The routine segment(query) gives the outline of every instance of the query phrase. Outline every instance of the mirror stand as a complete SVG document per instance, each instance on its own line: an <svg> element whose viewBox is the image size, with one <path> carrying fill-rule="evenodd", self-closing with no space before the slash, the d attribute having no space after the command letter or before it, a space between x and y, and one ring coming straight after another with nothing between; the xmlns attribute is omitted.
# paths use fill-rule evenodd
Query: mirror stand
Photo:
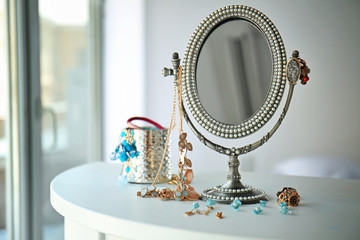
<svg viewBox="0 0 360 240"><path fill-rule="evenodd" d="M268 197L264 191L241 183L241 177L239 171L239 156L255 150L269 140L281 124L289 108L295 86L299 79L304 86L309 79L308 74L310 70L303 59L299 58L299 51L294 51L291 59L287 62L285 47L279 32L273 23L263 13L249 6L233 5L216 10L203 20L193 34L187 46L183 62L183 71L181 71L182 83L182 94L187 106L186 110L183 105L183 116L189 127L196 136L204 145L221 154L229 156L229 171L226 183L204 190L201 195L202 199L213 199L220 203L231 203L235 198L246 204L257 203L261 200L268 200ZM248 113L241 117L235 117L235 120L219 119L219 117L226 114L222 111L225 105L229 107L227 103L234 103L233 99L226 98L232 94L239 98L242 91L232 91L236 89L246 90L246 97L241 102L250 104L249 97L260 93L256 91L252 95L248 88L249 84L240 85L239 77L245 75L244 71L238 73L238 70L247 68L243 63L246 58L244 49L248 49L243 34L248 33L252 36L257 31L257 37L266 41L258 42L258 49L265 49L270 50L270 54L260 58L271 64L270 55L272 60L272 75L264 74L263 79L271 80L269 89L266 82L263 89L268 89L267 95L262 95L264 99L258 108L254 107L254 111L240 110ZM279 106L284 93L287 80L289 84L286 102L277 121L270 130L257 141L241 147L231 148L217 144L218 140L212 141L203 136L204 131L225 139L235 139L245 137L255 132L264 126L272 117ZM237 76L230 85L228 80L233 78L223 73L232 72L225 68L219 68L218 66L225 65L230 66L233 59L231 53L229 58L219 55L219 51L224 53L230 50L237 56L244 56L240 60L236 58L239 64L235 65ZM173 75L176 85L180 60L178 54L174 52L172 60L173 69L163 68L163 76ZM207 59L212 56L212 60L218 60L212 67L217 71L209 73L209 65ZM201 126L201 133L193 124L188 114L192 114L192 119ZM269 69L259 62L258 69ZM240 105L231 105L230 109L240 109ZM219 94L220 98L215 99L212 90ZM238 40L229 44L227 40L233 38ZM254 85L256 77L249 77ZM217 43L227 43L224 48ZM230 87L225 89L224 82ZM202 95L205 91L211 95ZM234 32L242 34L233 36ZM233 116L232 112L226 116ZM216 48L218 52L212 52ZM226 63L225 59L230 59Z"/></svg>
<svg viewBox="0 0 360 240"><path fill-rule="evenodd" d="M241 180L241 176L239 172L239 167L240 163L238 157L239 156L229 156L229 163L228 161L229 171L226 183L222 185L218 185L212 188L205 189L201 194L201 196L204 200L208 199L212 199L218 201L222 203L230 203L234 200L237 199L246 204L258 203L261 200L269 200L266 194L263 190L257 189L248 185L242 184Z"/></svg>

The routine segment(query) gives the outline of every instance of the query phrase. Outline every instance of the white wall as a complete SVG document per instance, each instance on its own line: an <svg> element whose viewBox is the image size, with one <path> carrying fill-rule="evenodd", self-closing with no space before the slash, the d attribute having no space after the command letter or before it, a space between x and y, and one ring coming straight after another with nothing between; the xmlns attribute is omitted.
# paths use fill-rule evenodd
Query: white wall
<svg viewBox="0 0 360 240"><path fill-rule="evenodd" d="M360 162L360 125L360 96L358 92L360 88L360 82L358 75L360 64L360 49L359 45L360 33L360 2L355 0L339 1L334 0L318 1L309 0L299 1L291 0L287 1L281 0L264 1L258 0L247 1L221 0L149 0L144 2L144 47L145 67L143 72L145 81L145 115L167 126L170 119L173 90L172 79L163 77L160 73L163 67L171 67L171 56L174 51L178 51L182 59L187 44L194 30L202 20L213 11L221 7L232 4L242 4L251 6L261 11L269 17L277 27L283 39L289 57L293 49L298 49L301 55L307 62L311 69L310 80L307 86L297 85L295 91L289 112L282 125L270 141L260 148L249 154L241 157L243 169L268 172L278 163L297 156L328 156ZM224 175L227 170L226 157L212 151L199 142L186 126L185 130L189 133L189 140L194 144L194 151L187 155L193 162L195 173L207 169L224 169ZM113 34L121 40L121 33L116 33L116 24L109 34ZM241 146L245 144L247 139L237 140L234 145ZM173 136L173 155L176 155L176 137ZM250 136L250 140L256 140L263 135ZM259 133L265 134L270 128L269 123L266 129ZM279 110L271 121L274 122L279 115ZM132 39L138 41L137 37L142 36L135 34ZM121 9L112 9L120 15ZM133 21L129 21L130 26L135 26ZM122 34L126 39L126 31Z"/></svg>
<svg viewBox="0 0 360 240"><path fill-rule="evenodd" d="M360 62L360 49L359 45L360 33L360 3L356 1L315 1L311 0L301 1L259 1L191 0L152 0L146 2L146 48L146 115L159 121L169 123L171 104L173 91L172 86L172 79L162 77L160 71L165 66L171 67L171 53L177 50L182 58L191 35L202 19L215 10L221 7L232 4L242 4L251 6L263 12L274 22L282 36L289 57L293 49L298 49L311 68L310 81L307 86L297 85L290 110L282 125L270 141L262 147L250 154L243 156L243 166L248 169L265 172L271 170L275 164L296 156L312 155L321 156L330 156L358 161L360 164L360 126L360 96L358 92L360 88L360 81L358 77ZM195 170L206 169L226 168L225 157L214 152L204 146L190 134L194 147L194 151L188 155L193 161ZM239 146L244 142L240 139Z"/></svg>
<svg viewBox="0 0 360 240"><path fill-rule="evenodd" d="M133 116L143 115L144 111L145 88L143 83L144 79L144 61L143 57L144 53L144 5L143 0L106 0L104 8L104 107L104 138L105 140L103 157L105 161L109 161L110 154L115 148L118 143L119 136L122 130L126 125L127 119Z"/></svg>

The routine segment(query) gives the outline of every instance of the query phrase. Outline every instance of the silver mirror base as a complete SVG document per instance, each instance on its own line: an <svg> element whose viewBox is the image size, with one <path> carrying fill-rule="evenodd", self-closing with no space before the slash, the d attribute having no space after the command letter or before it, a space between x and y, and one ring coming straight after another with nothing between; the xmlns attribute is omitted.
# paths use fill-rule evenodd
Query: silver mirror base
<svg viewBox="0 0 360 240"><path fill-rule="evenodd" d="M201 199L203 200L212 199L219 203L225 204L229 204L236 199L240 200L244 204L257 204L260 200L264 200L268 201L269 199L265 192L263 190L259 189L246 185L240 188L227 188L223 185L218 185L212 188L205 189L201 194Z"/></svg>
<svg viewBox="0 0 360 240"><path fill-rule="evenodd" d="M212 199L220 203L228 204L236 199L240 200L244 204L255 204L262 200L269 200L269 199L265 192L262 190L252 187L248 185L243 185L240 180L241 178L239 171L239 167L240 163L237 156L229 156L229 160L228 164L229 168L229 173L227 177L227 181L225 184L216 186L212 188L205 189L201 194L201 197L203 200Z"/></svg>

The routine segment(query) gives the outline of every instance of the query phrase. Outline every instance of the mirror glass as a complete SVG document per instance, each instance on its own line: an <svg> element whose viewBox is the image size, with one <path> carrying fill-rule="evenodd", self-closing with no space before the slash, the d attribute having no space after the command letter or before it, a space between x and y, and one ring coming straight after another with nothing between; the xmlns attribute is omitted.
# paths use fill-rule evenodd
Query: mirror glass
<svg viewBox="0 0 360 240"><path fill-rule="evenodd" d="M222 23L210 33L201 48L197 63L196 72L196 83L200 101L207 113L220 122L228 124L240 124L254 115L262 105L269 91L270 85L272 78L272 56L267 39L258 28L251 23L243 19L232 19Z"/></svg>

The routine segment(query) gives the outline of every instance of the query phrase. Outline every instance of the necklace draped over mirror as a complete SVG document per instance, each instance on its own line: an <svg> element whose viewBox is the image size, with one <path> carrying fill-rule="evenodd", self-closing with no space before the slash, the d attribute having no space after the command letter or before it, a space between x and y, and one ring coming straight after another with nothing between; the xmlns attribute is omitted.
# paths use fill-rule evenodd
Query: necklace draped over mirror
<svg viewBox="0 0 360 240"><path fill-rule="evenodd" d="M182 91L182 67L176 64L177 74L174 83L174 94L170 124L168 130L165 148L161 163L158 171L152 184L138 192L137 195L143 197L156 197L162 200L198 200L199 195L190 184L193 178L192 164L191 160L187 158L187 152L193 150L192 144L187 141L187 133L183 132L182 118L183 116ZM179 140L178 145L179 149L178 170L178 175L172 179L170 183L176 185L176 189L172 190L169 188L158 188L156 185L158 181L164 161L166 153L166 148L169 143L172 129L176 129L176 105L178 105L179 117Z"/></svg>

